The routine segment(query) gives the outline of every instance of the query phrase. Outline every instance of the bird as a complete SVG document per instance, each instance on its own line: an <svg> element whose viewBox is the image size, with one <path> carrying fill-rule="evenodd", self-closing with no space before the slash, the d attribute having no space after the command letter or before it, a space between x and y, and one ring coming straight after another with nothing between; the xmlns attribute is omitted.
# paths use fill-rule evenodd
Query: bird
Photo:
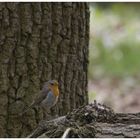
<svg viewBox="0 0 140 140"><path fill-rule="evenodd" d="M24 110L26 111L24 111L19 115L22 115L28 111L32 108L36 106L40 106L43 110L44 115L43 118L49 117L48 116L49 112L52 107L57 103L59 96L60 92L59 94L59 85L57 80L50 80L47 82L45 82L43 87L42 90L41 90L39 95L37 96L29 107Z"/></svg>

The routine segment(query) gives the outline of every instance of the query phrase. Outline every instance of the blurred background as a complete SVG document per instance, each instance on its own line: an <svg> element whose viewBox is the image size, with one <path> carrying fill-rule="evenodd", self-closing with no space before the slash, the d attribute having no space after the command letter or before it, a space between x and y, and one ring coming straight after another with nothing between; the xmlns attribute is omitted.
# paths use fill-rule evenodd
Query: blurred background
<svg viewBox="0 0 140 140"><path fill-rule="evenodd" d="M88 84L89 92L89 101L92 102L95 98L99 102L108 105L113 108L116 112L131 112L131 113L140 111L140 13L140 3L90 3L90 37L89 60L89 86Z"/></svg>

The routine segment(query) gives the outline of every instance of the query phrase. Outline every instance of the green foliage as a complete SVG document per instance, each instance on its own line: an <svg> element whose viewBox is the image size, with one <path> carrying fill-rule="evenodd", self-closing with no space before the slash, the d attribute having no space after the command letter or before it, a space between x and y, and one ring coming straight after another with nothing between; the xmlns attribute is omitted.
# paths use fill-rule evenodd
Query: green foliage
<svg viewBox="0 0 140 140"><path fill-rule="evenodd" d="M90 38L90 54L89 61L90 59L89 72L89 78L99 78L111 76L112 77L116 77L133 76L139 74L140 64L139 58L140 54L140 28L139 24L140 20L138 14L137 14L139 10L137 5L133 5L122 3L116 3L108 4L110 5L106 8L101 8L104 6L99 4L93 5L91 5L91 10L90 29L91 27L90 33L91 31Z"/></svg>

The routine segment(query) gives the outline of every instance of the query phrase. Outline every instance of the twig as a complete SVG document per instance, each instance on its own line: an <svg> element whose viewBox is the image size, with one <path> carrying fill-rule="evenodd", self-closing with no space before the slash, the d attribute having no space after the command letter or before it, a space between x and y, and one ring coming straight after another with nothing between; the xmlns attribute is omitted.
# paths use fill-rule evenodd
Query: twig
<svg viewBox="0 0 140 140"><path fill-rule="evenodd" d="M67 128L62 137L63 138L68 138L69 134L72 129L71 128Z"/></svg>

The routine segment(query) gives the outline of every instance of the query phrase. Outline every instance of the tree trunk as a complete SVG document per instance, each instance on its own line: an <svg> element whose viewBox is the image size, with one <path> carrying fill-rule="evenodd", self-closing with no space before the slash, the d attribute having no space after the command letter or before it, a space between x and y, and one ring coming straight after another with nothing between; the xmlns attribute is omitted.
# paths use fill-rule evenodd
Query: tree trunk
<svg viewBox="0 0 140 140"><path fill-rule="evenodd" d="M121 138L132 137L130 138L140 137L140 113L132 114L130 114L114 113L113 110L103 105L102 105L96 103L88 105L79 108L73 111L67 115L53 120L47 121L45 121L39 124L39 125L28 137L32 138L41 137L60 138L60 137L75 138Z"/></svg>
<svg viewBox="0 0 140 140"><path fill-rule="evenodd" d="M26 106L30 105L34 98L39 92L44 82L51 79L55 79L59 81L60 85L60 92L61 94L57 106L51 111L55 114L62 115L69 111L82 105L88 103L87 88L87 76L88 54L89 28L89 6L85 3L0 3L0 137L24 137L31 132L42 118L42 110L37 108L27 112L25 116L22 118L17 117L17 114L21 113Z"/></svg>

